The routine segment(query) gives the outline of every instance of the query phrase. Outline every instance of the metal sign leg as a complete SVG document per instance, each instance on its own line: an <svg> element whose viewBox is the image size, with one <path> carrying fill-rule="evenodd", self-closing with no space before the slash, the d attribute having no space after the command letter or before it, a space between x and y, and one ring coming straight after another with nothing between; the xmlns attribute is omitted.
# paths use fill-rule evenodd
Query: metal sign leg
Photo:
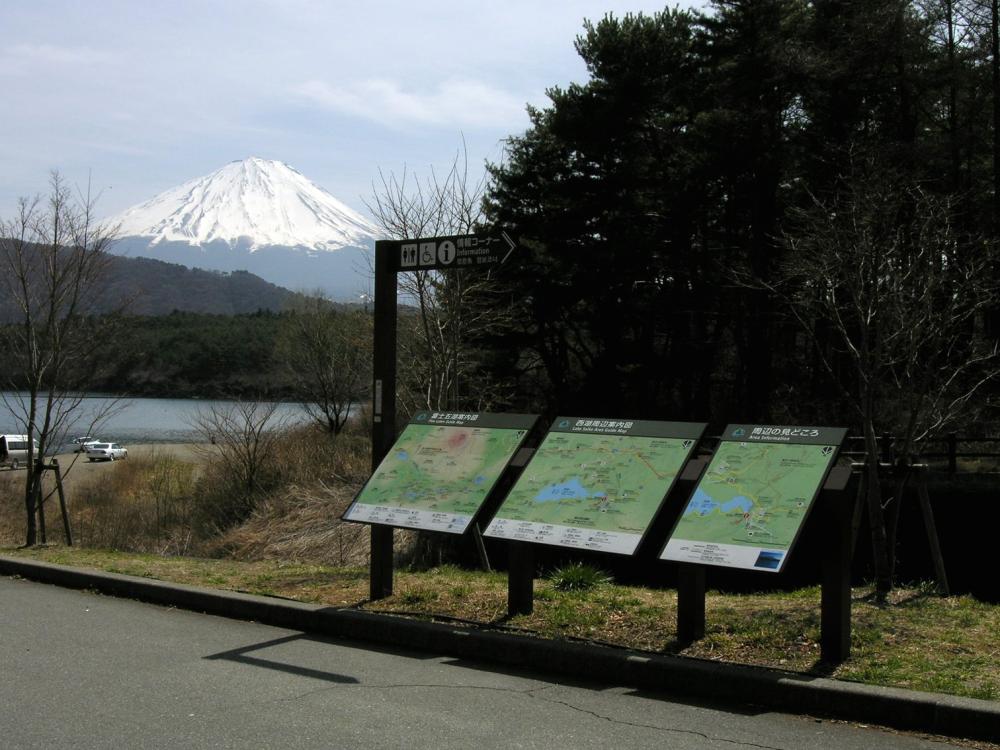
<svg viewBox="0 0 1000 750"><path fill-rule="evenodd" d="M369 600L374 601L389 597L393 592L393 527L373 526L369 527L371 535L370 544L371 557L370 562L370 591Z"/></svg>
<svg viewBox="0 0 1000 750"><path fill-rule="evenodd" d="M535 573L535 556L534 549L531 545L520 542L511 542L509 550L508 573L508 616L532 614L533 610L533 584Z"/></svg>
<svg viewBox="0 0 1000 750"><path fill-rule="evenodd" d="M683 644L689 644L704 637L705 631L705 607L706 575L704 566L694 564L682 563L678 566L677 601L677 641Z"/></svg>

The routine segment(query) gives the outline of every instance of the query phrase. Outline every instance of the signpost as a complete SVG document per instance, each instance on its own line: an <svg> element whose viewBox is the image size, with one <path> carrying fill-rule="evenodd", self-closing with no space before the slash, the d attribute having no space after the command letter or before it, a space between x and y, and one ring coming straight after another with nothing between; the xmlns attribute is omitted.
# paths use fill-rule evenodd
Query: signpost
<svg viewBox="0 0 1000 750"><path fill-rule="evenodd" d="M480 267L487 267L505 262L517 247L517 243L503 231L485 234L469 234L440 237L379 241L375 243L373 388L372 469L373 474L396 439L397 273L404 272ZM372 525L371 530L370 599L374 601L392 595L393 531L392 526Z"/></svg>

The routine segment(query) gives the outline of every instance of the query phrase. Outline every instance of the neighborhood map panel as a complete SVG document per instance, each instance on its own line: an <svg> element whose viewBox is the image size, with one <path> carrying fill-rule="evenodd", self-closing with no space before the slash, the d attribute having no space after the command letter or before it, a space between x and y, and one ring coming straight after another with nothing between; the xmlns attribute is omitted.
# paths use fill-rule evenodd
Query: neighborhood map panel
<svg viewBox="0 0 1000 750"><path fill-rule="evenodd" d="M704 431L704 424L562 418L557 419L485 531L485 536L632 555Z"/></svg>
<svg viewBox="0 0 1000 750"><path fill-rule="evenodd" d="M421 412L408 424L343 516L345 520L458 534L465 532L536 420L535 415L429 413Z"/></svg>
<svg viewBox="0 0 1000 750"><path fill-rule="evenodd" d="M803 428L729 425L724 434L729 438L722 441L675 526L661 555L661 559L776 572L780 572L831 466L835 460L846 431L834 428Z"/></svg>

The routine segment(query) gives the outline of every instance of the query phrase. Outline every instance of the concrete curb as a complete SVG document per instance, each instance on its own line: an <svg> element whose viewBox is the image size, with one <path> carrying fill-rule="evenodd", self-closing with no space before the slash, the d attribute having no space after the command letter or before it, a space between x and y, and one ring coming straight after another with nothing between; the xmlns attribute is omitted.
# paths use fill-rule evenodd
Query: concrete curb
<svg viewBox="0 0 1000 750"><path fill-rule="evenodd" d="M544 639L531 636L419 621L397 616L313 605L0 556L0 575L16 576L70 588L92 589L102 593L314 633L436 653L442 655L609 684L652 690L689 698L754 705L787 713L801 713L957 737L994 741L1000 738L1000 702L995 702L865 685L766 669Z"/></svg>

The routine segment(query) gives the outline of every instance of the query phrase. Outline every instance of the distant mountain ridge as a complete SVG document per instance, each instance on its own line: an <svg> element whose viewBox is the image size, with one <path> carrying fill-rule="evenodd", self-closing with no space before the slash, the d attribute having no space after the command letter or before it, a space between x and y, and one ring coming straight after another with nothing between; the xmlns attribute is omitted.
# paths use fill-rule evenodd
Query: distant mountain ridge
<svg viewBox="0 0 1000 750"><path fill-rule="evenodd" d="M114 256L106 274L99 285L101 290L88 305L88 313L100 314L119 309L125 300L129 301L126 310L127 314L153 316L168 314L175 311L227 315L235 315L266 310L278 312L286 308L298 295L246 271L222 272L199 269L147 258L130 258ZM11 300L4 297L5 286L0 285L0 324L19 320L18 310Z"/></svg>
<svg viewBox="0 0 1000 750"><path fill-rule="evenodd" d="M221 272L188 267L154 259L115 257L109 270L102 298L104 309L111 309L118 300L129 299L128 313L138 315L162 315L177 311L230 315L252 313L261 310L282 311L298 295L246 271Z"/></svg>
<svg viewBox="0 0 1000 750"><path fill-rule="evenodd" d="M321 290L337 299L355 299L369 290L370 254L377 230L371 223L293 168L281 162L253 157L233 162L208 175L191 180L106 220L119 228L120 239L113 252L224 272L247 270L275 284L298 291Z"/></svg>

